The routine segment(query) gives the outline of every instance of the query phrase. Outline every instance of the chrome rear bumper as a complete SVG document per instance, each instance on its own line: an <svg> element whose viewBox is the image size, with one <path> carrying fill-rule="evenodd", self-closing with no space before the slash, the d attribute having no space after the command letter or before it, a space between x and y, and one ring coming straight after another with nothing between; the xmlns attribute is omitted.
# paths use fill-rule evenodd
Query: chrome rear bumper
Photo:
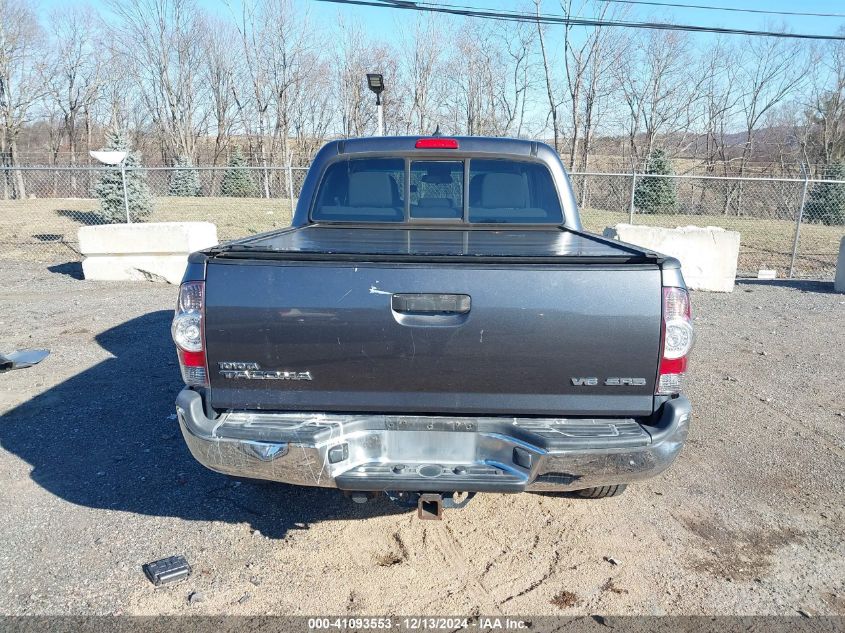
<svg viewBox="0 0 845 633"><path fill-rule="evenodd" d="M184 388L175 403L182 432L193 456L207 468L232 475L305 485L364 491L477 492L563 491L638 481L657 475L671 464L686 440L690 415L690 404L683 396L665 403L652 426L641 425L632 419L504 418L260 412L228 412L215 419L206 418L200 393Z"/></svg>

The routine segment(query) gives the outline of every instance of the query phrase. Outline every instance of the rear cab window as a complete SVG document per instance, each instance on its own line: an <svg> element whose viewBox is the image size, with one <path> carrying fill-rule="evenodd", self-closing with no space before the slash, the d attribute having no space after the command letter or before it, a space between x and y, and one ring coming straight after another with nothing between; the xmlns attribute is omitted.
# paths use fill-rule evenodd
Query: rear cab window
<svg viewBox="0 0 845 633"><path fill-rule="evenodd" d="M503 160L472 159L470 163L469 176L469 223L563 223L560 202L548 169L542 164Z"/></svg>
<svg viewBox="0 0 845 633"><path fill-rule="evenodd" d="M559 197L549 169L541 163L510 159L465 158L457 159L380 158L344 158L329 165L320 182L311 212L311 220L320 222L395 223L407 222L495 224L500 223L525 224L563 224L563 215Z"/></svg>
<svg viewBox="0 0 845 633"><path fill-rule="evenodd" d="M455 220L459 221L463 218L464 198L464 161L433 160L431 161L410 161L410 219Z"/></svg>
<svg viewBox="0 0 845 633"><path fill-rule="evenodd" d="M405 176L405 160L400 158L370 158L345 160L334 162L327 168L319 188L312 216L313 220L349 222L403 222L405 218L405 206L403 197Z"/></svg>

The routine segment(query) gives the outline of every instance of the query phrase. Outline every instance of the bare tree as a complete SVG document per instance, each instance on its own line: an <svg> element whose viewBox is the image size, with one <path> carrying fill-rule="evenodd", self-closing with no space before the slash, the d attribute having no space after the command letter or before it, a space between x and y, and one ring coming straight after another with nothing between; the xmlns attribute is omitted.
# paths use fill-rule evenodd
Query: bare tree
<svg viewBox="0 0 845 633"><path fill-rule="evenodd" d="M524 91L521 86L517 87L518 93L511 93L506 78L511 77L514 70L499 43L503 33L486 24L468 23L456 34L454 48L449 57L446 74L450 79L450 87L447 97L447 110L455 129L470 135L504 135L509 132L518 112ZM516 69L517 83L521 83L521 69Z"/></svg>
<svg viewBox="0 0 845 633"><path fill-rule="evenodd" d="M569 168L587 171L589 167L589 159L596 130L600 124L604 101L610 97L616 87L612 71L620 62L628 44L619 30L604 26L591 27L579 37L573 37L572 27L567 26L564 32L565 71L571 99L571 120L572 124ZM604 21L616 21L624 17L625 7L589 0L574 14L572 0L562 0L562 5L567 15L580 15L583 11Z"/></svg>
<svg viewBox="0 0 845 633"><path fill-rule="evenodd" d="M534 50L537 39L537 32L529 22L510 23L503 22L494 25L491 33L495 46L501 50L501 65L508 80L496 82L499 87L499 103L502 110L503 122L503 133L520 137L524 133L526 114L531 92L538 82L534 76L537 69L537 65Z"/></svg>
<svg viewBox="0 0 845 633"><path fill-rule="evenodd" d="M62 9L51 14L49 50L28 0L0 0L0 153L4 195L25 195L22 175L8 166L20 164L19 147L44 147L43 156L57 163L66 151L71 165L83 161L82 148L96 142L107 125L124 127L147 160L169 164L180 156L217 164L234 145L246 144L250 160L263 168L263 194L270 197L284 177L270 166L308 160L327 137L374 134L377 114L364 74L375 71L385 74L384 113L387 133L426 133L441 125L444 132L549 137L572 170L589 171L604 148L622 163L627 155L642 162L655 147L666 148L673 156L700 159L710 173L745 173L755 161L768 160L766 169L783 171L799 149L815 162L825 163L845 153L845 50L833 45L823 48L823 63L808 68L809 55L805 44L762 38L718 41L705 47L694 46L687 35L671 31L637 31L605 26L544 25L541 0L531 0L536 19L520 22L468 20L456 17L399 17L389 39L345 18L333 26L310 20L302 0L239 0L225 17L207 17L194 0L107 0L111 15L84 9ZM566 15L618 20L628 8L599 0L558 0Z"/></svg>
<svg viewBox="0 0 845 633"><path fill-rule="evenodd" d="M140 84L142 97L160 134L166 160L175 161L180 155L193 159L196 154L196 139L205 132L206 114L204 103L205 85L200 79L204 50L202 44L206 29L204 18L192 0L109 0L109 5L119 18L116 26L117 40L121 42L120 54L126 59L128 69Z"/></svg>
<svg viewBox="0 0 845 633"><path fill-rule="evenodd" d="M79 146L82 141L80 126L85 127L85 117L97 99L101 80L101 61L95 43L97 21L91 8L66 7L52 11L49 20L52 44L44 70L44 79L49 91L50 106L56 111L61 128L55 135L56 141L53 158L54 162L59 162L59 153L64 140L67 144L69 165L74 166L78 164ZM77 190L77 172L70 172L71 190ZM85 150L90 150L90 139L87 128L84 140Z"/></svg>
<svg viewBox="0 0 845 633"><path fill-rule="evenodd" d="M423 134L431 131L432 124L439 121L437 91L437 86L442 84L442 77L444 60L443 39L448 39L448 35L443 33L443 26L433 17L417 18L409 37L402 42L402 60L405 66L409 105L406 119L405 132Z"/></svg>
<svg viewBox="0 0 845 633"><path fill-rule="evenodd" d="M700 105L704 130L704 151L705 169L708 174L714 174L718 163L722 168L722 175L727 175L730 161L728 140L729 130L736 114L740 96L732 81L733 75L729 71L730 61L737 52L724 40L718 40L705 50L702 58L695 71L696 75L703 78L702 89L702 97Z"/></svg>
<svg viewBox="0 0 845 633"><path fill-rule="evenodd" d="M316 52L311 52L303 62L310 69L310 73L299 77L293 89L299 98L291 100L289 119L295 142L295 151L292 160L293 164L305 165L319 149L329 135L333 119L334 109L332 76L330 64L327 60L321 58Z"/></svg>
<svg viewBox="0 0 845 633"><path fill-rule="evenodd" d="M20 164L18 152L18 137L24 125L28 123L32 108L46 93L42 72L44 37L33 10L26 2L17 0L0 0L0 158L2 167L12 167L3 171L3 197L25 198L26 190L22 173L15 168Z"/></svg>
<svg viewBox="0 0 845 633"><path fill-rule="evenodd" d="M253 2L243 2L237 26L240 42L238 53L240 62L233 85L232 93L242 129L247 135L250 141L250 154L257 154L259 163L265 170L265 195L269 197L267 186L266 169L269 162L267 140L271 125L271 108L274 99L273 90L267 66L262 56L265 43L264 25L259 7ZM252 147L253 141L256 147Z"/></svg>
<svg viewBox="0 0 845 633"><path fill-rule="evenodd" d="M312 71L311 64L314 60L310 53L318 40L314 35L307 14L300 11L288 0L266 0L263 11L266 26L264 30L269 39L266 53L273 90L275 110L274 141L271 155L276 156L276 148L279 144L285 164L290 161L292 153L290 142L291 132L291 121L295 102L303 97L297 92Z"/></svg>
<svg viewBox="0 0 845 633"><path fill-rule="evenodd" d="M731 64L734 71L734 84L740 92L739 108L742 116L744 143L739 163L739 176L744 176L754 148L755 134L761 122L771 110L780 104L804 82L809 66L809 60L806 49L799 43L771 38L748 38L743 42L741 55Z"/></svg>
<svg viewBox="0 0 845 633"><path fill-rule="evenodd" d="M594 48L595 32L585 34L579 33L577 38L573 36L574 25L567 23L563 29L563 56L567 94L569 101L570 123L570 145L568 165L571 171L575 166L575 159L578 148L584 110L582 102L584 87ZM561 6L566 16L577 16L581 11L573 11L573 0L561 0ZM602 10L606 11L608 5L603 5Z"/></svg>
<svg viewBox="0 0 845 633"><path fill-rule="evenodd" d="M346 137L362 135L365 129L372 121L371 109L365 106L364 99L368 96L363 79L364 74L373 69L366 62L366 48L361 27L355 23L351 23L339 18L337 44L334 55L335 76L334 80L340 113L341 134Z"/></svg>
<svg viewBox="0 0 845 633"><path fill-rule="evenodd" d="M755 137L762 123L778 105L782 103L792 91L804 82L808 66L806 51L800 43L777 40L773 38L748 38L743 44L741 53L732 66L734 71L733 83L740 95L738 106L742 120L744 140L738 162L738 176L745 176L754 151ZM738 216L743 212L744 181L738 181L729 188L729 200L726 206L726 213L732 204Z"/></svg>
<svg viewBox="0 0 845 633"><path fill-rule="evenodd" d="M260 0L256 2L244 2L237 28L240 38L241 67L233 88L233 95L242 126L254 145L253 152L262 168L264 196L269 197L271 176L269 167L281 155L286 163L291 154L290 141L293 115L297 100L304 97L296 92L307 73L311 72L314 59L310 52L317 41L306 14L298 10L290 0Z"/></svg>
<svg viewBox="0 0 845 633"><path fill-rule="evenodd" d="M696 103L700 98L704 77L690 77L689 69L691 65L690 44L685 34L672 31L651 31L642 37L630 41L626 52L613 67L622 98L628 109L627 128L628 142L632 160L639 162L645 160L654 148L659 134L679 148L684 147L694 133L696 122L701 118L700 110L696 110Z"/></svg>
<svg viewBox="0 0 845 633"><path fill-rule="evenodd" d="M798 101L803 105L805 116L797 122L802 149L806 162L825 166L836 160L841 160L845 155L845 42L834 42L827 45L814 56L818 63L813 64L806 98Z"/></svg>
<svg viewBox="0 0 845 633"><path fill-rule="evenodd" d="M549 117L552 123L553 145L555 151L560 152L560 126L558 118L558 111L560 103L557 97L550 67L550 61L545 40L545 31L540 21L542 0L534 0L537 19L536 25L544 75L544 80L549 108Z"/></svg>
<svg viewBox="0 0 845 633"><path fill-rule="evenodd" d="M809 135L812 125L808 124L807 113L802 107L799 99L790 99L771 111L766 117L763 125L769 128L766 141L766 150L763 156L765 162L764 173L775 173L786 176L800 177L803 173L800 166L810 162L804 152L806 146L805 142Z"/></svg>
<svg viewBox="0 0 845 633"><path fill-rule="evenodd" d="M233 118L235 110L234 99L236 64L233 54L237 47L238 39L230 23L209 19L206 35L202 42L204 62L202 68L201 75L207 87L214 128L214 145L211 162L216 166L228 146L228 142L233 130L234 123Z"/></svg>

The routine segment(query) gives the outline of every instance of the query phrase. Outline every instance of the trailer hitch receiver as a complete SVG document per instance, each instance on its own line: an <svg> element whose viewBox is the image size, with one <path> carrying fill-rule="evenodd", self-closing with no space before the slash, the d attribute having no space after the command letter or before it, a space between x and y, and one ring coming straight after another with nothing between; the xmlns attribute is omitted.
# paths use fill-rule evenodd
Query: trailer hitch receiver
<svg viewBox="0 0 845 633"><path fill-rule="evenodd" d="M475 495L475 492L429 492L387 491L386 494L391 501L405 507L417 507L417 517L423 520L442 520L443 510L451 508L464 508Z"/></svg>
<svg viewBox="0 0 845 633"><path fill-rule="evenodd" d="M419 495L418 506L418 518L422 520L442 520L443 508L443 496L439 493L428 493Z"/></svg>

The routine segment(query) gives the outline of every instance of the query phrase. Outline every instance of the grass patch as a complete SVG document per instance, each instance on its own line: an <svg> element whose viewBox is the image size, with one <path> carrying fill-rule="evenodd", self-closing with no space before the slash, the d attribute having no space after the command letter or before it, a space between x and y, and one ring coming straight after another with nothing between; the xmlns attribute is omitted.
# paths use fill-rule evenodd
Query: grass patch
<svg viewBox="0 0 845 633"><path fill-rule="evenodd" d="M39 261L66 261L79 258L77 232L81 226L103 224L96 199L45 199L0 201L0 258ZM216 224L219 241L225 241L286 226L291 222L291 208L289 199L235 198L188 198L162 197L155 199L154 209L147 222L206 221Z"/></svg>
<svg viewBox="0 0 845 633"><path fill-rule="evenodd" d="M689 225L702 226L716 226L729 230L738 231L741 235L738 273L754 276L760 268L776 269L781 277L788 275L795 233L795 221L749 218L730 216L668 214L636 214L633 219L635 224L672 228ZM827 226L819 224L802 223L795 273L797 277L833 278L840 241L845 233L845 226ZM630 221L627 213L618 213L587 208L582 211L582 222L588 231L602 233L605 227Z"/></svg>

